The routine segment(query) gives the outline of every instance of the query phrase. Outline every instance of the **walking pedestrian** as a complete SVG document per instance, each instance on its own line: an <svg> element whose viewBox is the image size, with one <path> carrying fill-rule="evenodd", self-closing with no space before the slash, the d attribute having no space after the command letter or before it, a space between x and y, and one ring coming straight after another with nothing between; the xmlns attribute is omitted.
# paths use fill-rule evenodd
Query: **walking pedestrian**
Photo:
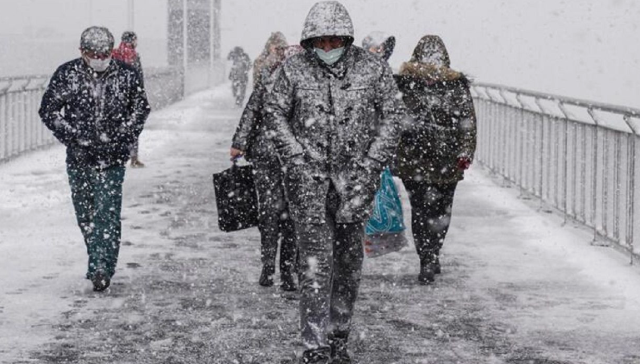
<svg viewBox="0 0 640 364"><path fill-rule="evenodd" d="M39 112L43 122L60 142L66 146L66 162L72 199L79 227L83 235L89 257L86 277L91 280L95 291L103 291L109 286L116 267L120 247L122 191L126 163L129 158L129 146L136 142L150 111L140 74L133 67L111 59L114 38L107 28L93 26L82 32L80 44L81 57L61 65L53 75L44 94Z"/></svg>
<svg viewBox="0 0 640 364"><path fill-rule="evenodd" d="M293 225L289 212L285 196L282 167L274 146L269 137L269 133L264 122L266 110L264 103L265 94L272 88L274 68L265 64L243 113L233 138L230 154L232 159L244 156L253 165L254 181L258 195L259 227L261 238L261 252L262 270L259 280L261 286L269 287L274 284L275 265L278 243L281 238L279 266L281 276L281 288L285 291L296 291L294 276L296 252L296 244ZM293 45L287 52L289 57L297 53ZM277 67L281 65L286 55L282 53L283 58L278 60L273 66Z"/></svg>
<svg viewBox="0 0 640 364"><path fill-rule="evenodd" d="M288 44L283 33L276 31L271 34L267 41L263 50L254 62L253 71L253 80L254 88L258 82L259 83L264 69L271 69L276 65L277 65L284 55L284 50L287 48Z"/></svg>
<svg viewBox="0 0 640 364"><path fill-rule="evenodd" d="M112 51L112 55L113 59L124 62L134 67L140 74L140 79L144 84L144 75L142 66L140 56L136 49L137 48L138 40L136 33L132 31L126 31L122 33L120 46ZM139 144L137 139L130 147L130 165L134 168L141 168L146 165L140 161L138 156L139 152Z"/></svg>
<svg viewBox="0 0 640 364"><path fill-rule="evenodd" d="M232 65L229 78L232 84L232 92L235 100L235 104L238 106L242 105L245 97L248 80L248 73L251 66L251 60L247 53L240 47L234 47L226 59L232 61Z"/></svg>
<svg viewBox="0 0 640 364"><path fill-rule="evenodd" d="M379 31L374 31L365 37L362 42L362 48L380 57L387 62L393 53L395 47L396 41L395 37Z"/></svg>
<svg viewBox="0 0 640 364"><path fill-rule="evenodd" d="M449 55L441 38L435 35L426 35L418 43L409 62L403 63L397 78L400 91L413 119L413 123L403 135L398 149L397 172L408 192L412 211L412 227L414 240L421 266L419 277L419 283L426 284L434 281L435 275L441 272L439 257L442 246L450 225L454 194L458 183L472 162L476 144L476 120L473 102L469 88L470 82L465 75L450 68Z"/></svg>
<svg viewBox="0 0 640 364"><path fill-rule="evenodd" d="M370 213L382 169L387 165L397 145L400 132L400 123L405 111L389 66L381 60L353 44L354 31L351 19L345 7L336 0L315 3L306 18L300 43L306 51L289 59L279 68L272 91L267 96L267 122L273 131L273 141L286 169L285 179L289 210L294 221L299 252L301 336L306 349L302 355L301 363L351 363L347 348L352 316L360 281L363 258L364 225Z"/></svg>

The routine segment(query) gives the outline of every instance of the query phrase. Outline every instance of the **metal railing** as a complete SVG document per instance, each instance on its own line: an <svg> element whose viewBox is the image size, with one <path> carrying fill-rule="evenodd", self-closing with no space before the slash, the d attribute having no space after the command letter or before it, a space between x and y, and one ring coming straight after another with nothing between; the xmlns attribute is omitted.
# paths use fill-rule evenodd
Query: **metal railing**
<svg viewBox="0 0 640 364"><path fill-rule="evenodd" d="M52 143L56 140L41 121L37 111L49 77L45 76L28 76L26 77L14 77L0 78L0 161L10 158L28 150L32 150Z"/></svg>
<svg viewBox="0 0 640 364"><path fill-rule="evenodd" d="M23 153L56 143L52 134L41 121L37 111L50 76L37 75L0 78L0 163L18 156ZM220 83L221 78L224 68L215 63L216 68L210 69L201 67L187 70L190 78L201 80L197 84L188 82L182 69L174 67L166 67L145 69L145 87L150 104L153 110L157 110L182 99L185 95L185 82L187 86L186 94L190 94L207 88Z"/></svg>
<svg viewBox="0 0 640 364"><path fill-rule="evenodd" d="M523 194L533 195L562 212L566 220L571 219L592 228L594 233L593 243L613 242L630 253L631 261L640 254L640 250L634 242L640 232L640 217L635 215L635 208L640 202L640 197L635 192L640 169L636 161L640 155L640 110L627 107L616 106L484 83L474 83L472 89L478 120L478 149L476 153L477 160L492 171L518 186Z"/></svg>

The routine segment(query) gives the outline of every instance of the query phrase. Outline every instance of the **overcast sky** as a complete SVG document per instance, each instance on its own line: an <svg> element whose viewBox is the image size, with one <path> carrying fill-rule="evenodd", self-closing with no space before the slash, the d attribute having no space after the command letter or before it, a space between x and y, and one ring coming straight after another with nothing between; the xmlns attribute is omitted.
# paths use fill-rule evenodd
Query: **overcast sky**
<svg viewBox="0 0 640 364"><path fill-rule="evenodd" d="M407 59L420 37L426 34L440 34L451 52L452 66L479 80L606 102L640 107L640 83L637 76L640 71L640 25L640 2L635 0L415 0L343 0L354 21L357 45L369 31L380 30L388 32L398 37L396 51L390 62L395 67ZM0 34L33 32L46 27L57 36L75 40L83 29L91 23L106 25L119 35L127 26L127 0L0 0ZM304 18L315 0L222 0L222 38L224 55L233 46L242 45L253 59L259 53L271 31L281 30L292 44L298 42ZM166 0L135 0L135 28L141 39L141 53L147 38L150 44L163 44L166 37Z"/></svg>

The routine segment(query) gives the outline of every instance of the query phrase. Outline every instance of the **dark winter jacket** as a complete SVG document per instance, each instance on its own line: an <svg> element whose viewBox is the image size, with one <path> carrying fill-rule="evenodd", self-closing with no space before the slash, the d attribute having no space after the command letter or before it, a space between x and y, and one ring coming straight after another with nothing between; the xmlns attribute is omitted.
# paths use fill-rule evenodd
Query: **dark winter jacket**
<svg viewBox="0 0 640 364"><path fill-rule="evenodd" d="M244 157L249 161L253 163L263 163L271 165L279 165L279 160L277 152L271 139L273 133L269 131L266 125L264 113L268 111L265 108L265 94L273 88L274 77L277 73L273 68L274 65L265 65L261 73L259 81L255 86L241 117L232 141L232 148L238 149L244 151ZM285 58L289 58L305 51L300 45L288 46L284 53ZM276 69L282 65L282 62L275 64Z"/></svg>
<svg viewBox="0 0 640 364"><path fill-rule="evenodd" d="M301 44L307 51L292 57L279 69L272 92L267 95L267 122L274 132L273 141L287 169L289 205L294 221L301 223L321 223L325 221L326 195L332 183L342 200L335 219L338 223L363 222L368 216L381 169L388 163L397 145L400 132L400 120L405 114L404 104L397 97L398 91L389 66L381 60L360 48L349 44L340 60L332 66L326 66L315 54L308 43L311 38L326 35L344 36L351 44L353 40L353 28L349 15L339 2L318 2L311 10L305 22Z"/></svg>
<svg viewBox="0 0 640 364"><path fill-rule="evenodd" d="M469 89L469 81L464 75L449 68L449 56L441 39L436 36L424 36L415 49L411 61L403 64L396 79L404 101L413 119L412 123L403 134L398 150L396 173L403 179L442 184L457 182L463 178L463 171L457 168L457 160L460 156L473 160L476 143L476 120L473 103Z"/></svg>
<svg viewBox="0 0 640 364"><path fill-rule="evenodd" d="M251 66L251 61L248 55L244 51L241 47L236 47L228 54L227 60L232 61L232 67L229 76L230 81L242 82L246 83L248 79L248 73Z"/></svg>
<svg viewBox="0 0 640 364"><path fill-rule="evenodd" d="M67 147L67 163L86 166L103 166L124 165L129 157L129 146L138 139L150 110L140 75L133 67L119 61L112 60L107 70L98 76L82 59L78 58L59 67L54 74L43 97L39 113L43 122L53 133L56 138Z"/></svg>
<svg viewBox="0 0 640 364"><path fill-rule="evenodd" d="M263 163L269 161L273 164L279 164L276 150L270 139L268 131L264 122L264 101L267 90L268 77L266 75L254 88L249 100L246 105L235 133L232 142L232 147L244 151L244 157L249 161L253 163Z"/></svg>

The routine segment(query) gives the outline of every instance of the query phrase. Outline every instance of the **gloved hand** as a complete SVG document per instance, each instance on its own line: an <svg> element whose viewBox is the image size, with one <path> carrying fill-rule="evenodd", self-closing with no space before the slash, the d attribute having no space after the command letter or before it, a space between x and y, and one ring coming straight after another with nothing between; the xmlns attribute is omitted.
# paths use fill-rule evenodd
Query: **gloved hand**
<svg viewBox="0 0 640 364"><path fill-rule="evenodd" d="M457 160L457 168L462 171L466 170L470 167L471 163L471 161L469 157L465 156L459 156Z"/></svg>
<svg viewBox="0 0 640 364"><path fill-rule="evenodd" d="M238 159L244 155L244 151L241 150L236 148L231 147L230 150L231 161Z"/></svg>

